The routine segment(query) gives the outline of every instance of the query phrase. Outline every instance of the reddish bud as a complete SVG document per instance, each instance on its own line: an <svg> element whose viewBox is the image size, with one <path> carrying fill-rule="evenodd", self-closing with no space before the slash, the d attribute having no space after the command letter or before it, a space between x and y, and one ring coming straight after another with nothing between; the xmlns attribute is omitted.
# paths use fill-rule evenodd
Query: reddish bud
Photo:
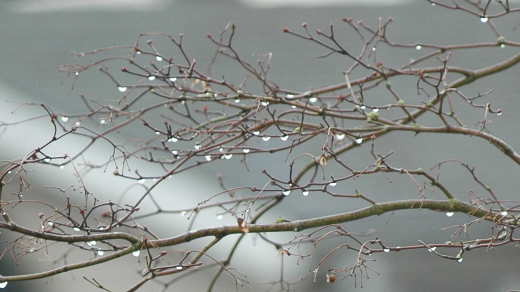
<svg viewBox="0 0 520 292"><path fill-rule="evenodd" d="M124 72L128 71L127 70L127 68L125 67L121 67L121 71Z"/></svg>
<svg viewBox="0 0 520 292"><path fill-rule="evenodd" d="M148 122L143 122L144 127L145 126L149 126Z"/></svg>
<svg viewBox="0 0 520 292"><path fill-rule="evenodd" d="M85 212L85 210L84 209L80 209L79 213L80 211L80 214L84 214Z"/></svg>
<svg viewBox="0 0 520 292"><path fill-rule="evenodd" d="M328 273L327 276L327 282L330 283L334 283L335 281L335 275L333 274L329 275Z"/></svg>
<svg viewBox="0 0 520 292"><path fill-rule="evenodd" d="M286 27L284 27L283 30L284 33L286 33L290 30Z"/></svg>
<svg viewBox="0 0 520 292"><path fill-rule="evenodd" d="M102 213L102 217L106 217L104 218L109 217L110 217L111 213L111 211L106 211Z"/></svg>
<svg viewBox="0 0 520 292"><path fill-rule="evenodd" d="M340 99L344 99L345 97L342 93L339 97Z"/></svg>
<svg viewBox="0 0 520 292"><path fill-rule="evenodd" d="M376 62L376 66L379 67L383 66L382 65L382 63L383 62L380 61Z"/></svg>
<svg viewBox="0 0 520 292"><path fill-rule="evenodd" d="M44 213L39 213L38 217L39 215L39 218L43 218L44 217Z"/></svg>
<svg viewBox="0 0 520 292"><path fill-rule="evenodd" d="M167 254L167 251L162 251L161 254L161 256L163 256Z"/></svg>
<svg viewBox="0 0 520 292"><path fill-rule="evenodd" d="M208 111L208 107L206 105L203 107L203 111L206 112Z"/></svg>
<svg viewBox="0 0 520 292"><path fill-rule="evenodd" d="M302 25L302 27L307 27L307 22L303 22Z"/></svg>
<svg viewBox="0 0 520 292"><path fill-rule="evenodd" d="M317 31L317 34L321 34L322 33L321 30L317 29L316 33Z"/></svg>
<svg viewBox="0 0 520 292"><path fill-rule="evenodd" d="M153 41L152 40L148 40L147 43L148 44L152 44Z"/></svg>
<svg viewBox="0 0 520 292"><path fill-rule="evenodd" d="M373 140L376 139L376 135L374 134L372 135L371 136L372 141Z"/></svg>
<svg viewBox="0 0 520 292"><path fill-rule="evenodd" d="M207 35L208 38L211 38L211 34L209 32Z"/></svg>

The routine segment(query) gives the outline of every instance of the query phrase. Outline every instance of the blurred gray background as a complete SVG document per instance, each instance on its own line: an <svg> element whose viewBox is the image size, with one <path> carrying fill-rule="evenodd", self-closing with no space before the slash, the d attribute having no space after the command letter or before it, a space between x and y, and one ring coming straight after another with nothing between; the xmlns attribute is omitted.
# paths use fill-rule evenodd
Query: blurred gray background
<svg viewBox="0 0 520 292"><path fill-rule="evenodd" d="M496 41L496 37L486 24L463 13L432 7L425 1L232 1L166 1L160 0L138 1L20 1L0 1L0 121L15 121L44 113L36 107L23 107L12 114L21 102L45 103L58 113L77 113L85 111L78 94L103 99L121 95L105 76L95 70L82 75L71 91L72 79L57 71L58 65L83 62L69 52L83 52L110 46L133 44L140 32L164 32L175 36L184 32L184 44L192 58L203 64L212 58L215 48L206 38L206 34L218 35L230 21L237 25L235 48L253 62L256 54L274 53L270 77L282 87L302 91L344 81L342 72L350 63L339 57L315 59L326 51L312 44L282 33L283 26L300 31L302 22L307 22L310 29L327 29L331 21L340 32L343 28L348 45L356 48L357 37L340 20L345 17L361 20L374 28L378 17L395 19L388 32L394 42L412 43L459 44ZM495 250L476 250L466 254L462 263L442 259L422 250L374 255L377 261L370 266L382 275L369 273L370 280L363 279L363 287L371 291L504 291L520 288L517 247L511 245ZM393 135L380 144L379 153L395 152L391 159L394 166L429 169L439 162L448 159L461 159L476 167L481 178L503 199L518 199L518 167L487 142L468 137L430 136L406 133ZM465 214L456 214L450 218L434 212L414 210L367 220L345 224L347 231L362 232L374 229L385 244L392 246L417 244L417 239L438 243L451 239L452 229L439 231L445 227L470 221ZM115 291L125 290L140 279L135 270L143 266L130 256L107 265L65 274L50 279L8 284L7 291L97 291L81 277L94 278ZM492 117L488 129L518 150L519 72L518 66L499 75L484 79L463 89L468 96L494 89L488 98L494 108L503 108L504 115ZM248 275L251 282L242 291L277 291L280 286L258 285L278 278L280 263L274 248L251 236L241 246L232 264ZM223 173L229 183L238 186L242 179L236 171L245 173L238 159L235 164L219 162L202 173L189 172L162 185L155 192L163 192L165 201L170 190L193 194L195 202L215 192L215 172ZM322 197L290 195L279 207L266 215L263 222L272 222L279 214L290 219L303 219L345 209L340 201ZM49 138L50 130L38 122L25 124L4 133L0 140L0 160L19 158ZM357 188L381 201L414 197L417 191L410 182L389 184L381 177L368 177L356 181L355 185L341 185L348 193ZM350 291L355 289L353 278L348 278L331 285L324 283L324 272L314 285L311 277L298 281L308 270L308 262L299 267L293 260L286 260L284 272L296 291ZM458 66L476 69L505 59L518 52L518 48L473 50L467 53L454 52L451 61ZM52 266L57 254L41 252L22 259L17 267L7 255L0 262L0 274L9 275L30 271L36 272ZM448 166L440 178L462 199L467 199L469 190L475 190L478 195L486 195L460 167ZM119 180L115 184L110 170L105 174L88 174L87 185L92 192L104 199L118 197L127 185ZM264 185L267 180L259 171L264 169L281 176L287 174L287 166L276 166L271 162L285 159L285 154L268 159L252 156L249 161L248 184ZM146 223L160 230L161 236L172 236L182 232L185 220L157 215ZM44 185L59 185L66 179L74 181L73 174L50 170L31 177L34 190ZM404 53L388 48L377 53L386 66L397 66L424 53L409 50ZM495 22L507 39L518 40L520 31L512 29L518 23L518 13ZM208 282L189 276L179 283L183 289L203 292ZM369 159L367 144L345 158L360 167ZM483 116L457 101L457 113L476 123ZM491 224L479 223L469 232L472 237L489 236ZM219 74L238 78L243 74L224 64L219 67ZM217 291L234 290L231 277L222 276ZM234 224L229 217L221 222L209 218L200 220L197 225ZM416 88L399 88L403 98L415 98ZM352 257L331 259L331 266L349 265ZM323 245L322 257L342 239L330 241ZM161 287L159 282L147 284L143 291L158 291ZM278 234L271 237L280 241L293 239L292 234ZM37 219L35 214L19 214L21 220ZM215 254L226 252L224 240L215 250ZM193 206L193 202L175 202L174 206ZM205 244L194 242L195 248ZM78 141L69 141L75 147ZM441 198L438 193L431 198Z"/></svg>

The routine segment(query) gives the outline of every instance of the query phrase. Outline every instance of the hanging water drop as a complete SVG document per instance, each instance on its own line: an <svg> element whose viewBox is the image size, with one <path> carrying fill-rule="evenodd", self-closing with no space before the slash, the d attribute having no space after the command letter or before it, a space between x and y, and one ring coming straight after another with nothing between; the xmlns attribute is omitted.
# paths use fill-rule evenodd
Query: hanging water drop
<svg viewBox="0 0 520 292"><path fill-rule="evenodd" d="M359 138L356 138L355 141L356 144L360 144L364 141L363 140L360 136Z"/></svg>
<svg viewBox="0 0 520 292"><path fill-rule="evenodd" d="M316 97L312 97L308 100L312 103L313 103L317 102L317 98Z"/></svg>
<svg viewBox="0 0 520 292"><path fill-rule="evenodd" d="M264 101L263 102L262 100L261 105L265 107L269 105L269 103Z"/></svg>
<svg viewBox="0 0 520 292"><path fill-rule="evenodd" d="M51 162L51 158L46 158L45 157L44 162L49 163Z"/></svg>
<svg viewBox="0 0 520 292"><path fill-rule="evenodd" d="M219 152L223 152L224 150L223 146L222 148L221 146L219 149Z"/></svg>
<svg viewBox="0 0 520 292"><path fill-rule="evenodd" d="M503 217L504 216L508 215L508 211L503 211L500 213Z"/></svg>
<svg viewBox="0 0 520 292"><path fill-rule="evenodd" d="M178 79L174 77L173 77L169 79L171 82L174 82Z"/></svg>
<svg viewBox="0 0 520 292"><path fill-rule="evenodd" d="M366 108L365 104L364 106L363 104L360 108L363 110L367 109Z"/></svg>
<svg viewBox="0 0 520 292"><path fill-rule="evenodd" d="M233 155L234 154L226 154L222 156L227 160L231 159Z"/></svg>
<svg viewBox="0 0 520 292"><path fill-rule="evenodd" d="M262 140L266 142L269 141L271 137L269 136L264 136L263 135Z"/></svg>
<svg viewBox="0 0 520 292"><path fill-rule="evenodd" d="M344 139L346 135L343 133L337 133L335 136L337 140L342 140Z"/></svg>
<svg viewBox="0 0 520 292"><path fill-rule="evenodd" d="M194 147L197 151L198 150L202 148L201 144L197 143L197 145L196 143Z"/></svg>
<svg viewBox="0 0 520 292"><path fill-rule="evenodd" d="M81 123L79 121L75 123L76 128L77 127L80 127Z"/></svg>
<svg viewBox="0 0 520 292"><path fill-rule="evenodd" d="M420 45L416 45L415 49L417 50L421 50L422 48L422 46Z"/></svg>
<svg viewBox="0 0 520 292"><path fill-rule="evenodd" d="M211 161L212 160L212 156L210 155L206 155L205 157L206 161Z"/></svg>
<svg viewBox="0 0 520 292"><path fill-rule="evenodd" d="M305 189L303 189L302 192L303 196L308 196L309 195L309 191Z"/></svg>
<svg viewBox="0 0 520 292"><path fill-rule="evenodd" d="M505 48L506 45L505 44L501 44L500 47L501 48Z"/></svg>
<svg viewBox="0 0 520 292"><path fill-rule="evenodd" d="M483 23L487 23L489 19L488 18L487 16L482 16L480 19L481 22Z"/></svg>
<svg viewBox="0 0 520 292"><path fill-rule="evenodd" d="M156 135L160 135L161 133L158 131L155 132Z"/></svg>
<svg viewBox="0 0 520 292"><path fill-rule="evenodd" d="M67 122L69 119L69 117L67 116L61 116L62 123L63 122Z"/></svg>
<svg viewBox="0 0 520 292"><path fill-rule="evenodd" d="M240 103L240 99L235 99L235 103Z"/></svg>
<svg viewBox="0 0 520 292"><path fill-rule="evenodd" d="M242 150L244 151L243 152L247 154L248 153L250 152L250 149L246 148Z"/></svg>
<svg viewBox="0 0 520 292"><path fill-rule="evenodd" d="M135 250L137 251L133 251L132 254L134 257L138 257L140 254L140 250Z"/></svg>
<svg viewBox="0 0 520 292"><path fill-rule="evenodd" d="M260 132L259 131L255 131L252 133L256 136L258 136Z"/></svg>
<svg viewBox="0 0 520 292"><path fill-rule="evenodd" d="M170 152L174 155L178 155L179 152L177 150L173 150Z"/></svg>
<svg viewBox="0 0 520 292"><path fill-rule="evenodd" d="M118 91L122 92L126 92L127 91L127 87L123 86L119 86L118 89Z"/></svg>
<svg viewBox="0 0 520 292"><path fill-rule="evenodd" d="M0 288L2 289L6 287L8 283L9 282L3 282L1 283L0 284Z"/></svg>
<svg viewBox="0 0 520 292"><path fill-rule="evenodd" d="M141 179L137 181L139 182L137 183L142 184L143 184L147 181L145 179Z"/></svg>
<svg viewBox="0 0 520 292"><path fill-rule="evenodd" d="M282 193L283 193L284 196L288 196L291 192L290 190L286 189L284 189Z"/></svg>
<svg viewBox="0 0 520 292"><path fill-rule="evenodd" d="M148 80L152 81L155 80L156 76L152 75L148 77Z"/></svg>
<svg viewBox="0 0 520 292"><path fill-rule="evenodd" d="M337 182L335 181L331 181L329 184L329 186L333 187L337 185Z"/></svg>
<svg viewBox="0 0 520 292"><path fill-rule="evenodd" d="M463 258L459 258L457 261L458 263L459 261L459 263L463 261Z"/></svg>
<svg viewBox="0 0 520 292"><path fill-rule="evenodd" d="M446 215L448 217L452 217L454 214L454 212L447 212Z"/></svg>
<svg viewBox="0 0 520 292"><path fill-rule="evenodd" d="M284 135L279 138L283 141L287 141L289 137L288 135Z"/></svg>
<svg viewBox="0 0 520 292"><path fill-rule="evenodd" d="M434 6L436 6L436 3L431 3L432 8Z"/></svg>
<svg viewBox="0 0 520 292"><path fill-rule="evenodd" d="M432 247L427 250L430 252L432 252L436 250L436 247Z"/></svg>
<svg viewBox="0 0 520 292"><path fill-rule="evenodd" d="M64 169L65 166L64 165L60 165L59 167L60 169Z"/></svg>
<svg viewBox="0 0 520 292"><path fill-rule="evenodd" d="M104 251L100 250L99 251L98 249L97 254L100 256L104 255Z"/></svg>
<svg viewBox="0 0 520 292"><path fill-rule="evenodd" d="M168 139L168 142L170 142L174 143L178 141L178 139L174 137L170 137L172 138Z"/></svg>
<svg viewBox="0 0 520 292"><path fill-rule="evenodd" d="M95 246L96 245L96 241L90 241L86 243L90 246Z"/></svg>
<svg viewBox="0 0 520 292"><path fill-rule="evenodd" d="M223 219L223 215L222 214L218 214L217 216L217 220L222 220Z"/></svg>
<svg viewBox="0 0 520 292"><path fill-rule="evenodd" d="M289 99L294 98L294 95L292 94L287 94L286 97L287 98Z"/></svg>
<svg viewBox="0 0 520 292"><path fill-rule="evenodd" d="M371 110L375 113L376 113L380 110L378 108L374 108Z"/></svg>
<svg viewBox="0 0 520 292"><path fill-rule="evenodd" d="M181 214L181 216L184 216L188 213L186 211L182 211Z"/></svg>
<svg viewBox="0 0 520 292"><path fill-rule="evenodd" d="M156 57L156 60L160 62L161 61L164 59L160 56L158 54Z"/></svg>
<svg viewBox="0 0 520 292"><path fill-rule="evenodd" d="M382 250L386 253L390 251L390 249L389 248L385 248Z"/></svg>

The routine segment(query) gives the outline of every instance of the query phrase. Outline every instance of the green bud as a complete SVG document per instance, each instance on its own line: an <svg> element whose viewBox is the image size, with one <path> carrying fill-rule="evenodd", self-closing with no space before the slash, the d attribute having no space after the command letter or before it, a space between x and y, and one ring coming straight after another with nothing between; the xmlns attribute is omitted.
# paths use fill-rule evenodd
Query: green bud
<svg viewBox="0 0 520 292"><path fill-rule="evenodd" d="M386 81L386 86L389 90L391 87L391 82L390 81Z"/></svg>
<svg viewBox="0 0 520 292"><path fill-rule="evenodd" d="M239 90L236 91L238 97L242 96L243 95L243 91L239 89Z"/></svg>
<svg viewBox="0 0 520 292"><path fill-rule="evenodd" d="M507 39L503 36L501 36L497 38L497 45L503 45L506 40Z"/></svg>
<svg viewBox="0 0 520 292"><path fill-rule="evenodd" d="M378 119L379 115L379 113L377 112L371 112L367 114L367 122L376 121Z"/></svg>
<svg viewBox="0 0 520 292"><path fill-rule="evenodd" d="M404 100L400 99L397 104L397 105L401 106L404 105L405 101L404 103Z"/></svg>

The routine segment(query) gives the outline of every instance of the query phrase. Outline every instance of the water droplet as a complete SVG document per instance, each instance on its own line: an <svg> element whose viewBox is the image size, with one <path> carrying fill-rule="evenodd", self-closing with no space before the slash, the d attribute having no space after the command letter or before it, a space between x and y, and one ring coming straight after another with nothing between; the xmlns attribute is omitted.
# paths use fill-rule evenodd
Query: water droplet
<svg viewBox="0 0 520 292"><path fill-rule="evenodd" d="M235 103L240 103L240 99L235 99Z"/></svg>
<svg viewBox="0 0 520 292"><path fill-rule="evenodd" d="M436 6L436 3L431 3L432 8L434 6Z"/></svg>
<svg viewBox="0 0 520 292"><path fill-rule="evenodd" d="M390 251L390 249L388 248L386 248L382 250L386 253Z"/></svg>
<svg viewBox="0 0 520 292"><path fill-rule="evenodd" d="M223 215L222 214L218 214L217 216L217 220L222 220L223 219Z"/></svg>
<svg viewBox="0 0 520 292"><path fill-rule="evenodd" d="M140 55L138 54L141 54L141 51L137 50L136 53L136 54Z"/></svg>
<svg viewBox="0 0 520 292"><path fill-rule="evenodd" d="M376 47L372 47L372 51L376 51Z"/></svg>
<svg viewBox="0 0 520 292"><path fill-rule="evenodd" d="M80 127L81 123L79 121L75 123L76 128L77 127Z"/></svg>
<svg viewBox="0 0 520 292"><path fill-rule="evenodd" d="M266 142L269 141L271 137L269 136L264 136L263 135L262 140Z"/></svg>
<svg viewBox="0 0 520 292"><path fill-rule="evenodd" d="M77 227L74 227L73 230L78 232L79 231L81 230Z"/></svg>
<svg viewBox="0 0 520 292"><path fill-rule="evenodd" d="M446 215L448 217L452 217L454 214L454 212L447 212Z"/></svg>
<svg viewBox="0 0 520 292"><path fill-rule="evenodd" d="M329 184L329 186L333 187L337 185L337 182L335 181L331 181Z"/></svg>
<svg viewBox="0 0 520 292"><path fill-rule="evenodd" d="M500 47L501 48L505 48L506 45L505 44L501 44Z"/></svg>
<svg viewBox="0 0 520 292"><path fill-rule="evenodd" d="M337 140L342 140L344 139L346 135L343 133L337 133L335 136Z"/></svg>
<svg viewBox="0 0 520 292"><path fill-rule="evenodd" d="M432 252L436 250L436 247L432 247L427 250L430 252Z"/></svg>
<svg viewBox="0 0 520 292"><path fill-rule="evenodd" d="M284 135L279 138L283 141L287 141L289 137L288 135Z"/></svg>
<svg viewBox="0 0 520 292"><path fill-rule="evenodd" d="M160 135L161 133L158 131L155 132L156 135Z"/></svg>
<svg viewBox="0 0 520 292"><path fill-rule="evenodd" d="M304 189L302 191L303 196L308 196L309 195L309 191Z"/></svg>
<svg viewBox="0 0 520 292"><path fill-rule="evenodd" d="M205 157L206 161L211 161L212 160L212 156L210 155L206 155Z"/></svg>
<svg viewBox="0 0 520 292"><path fill-rule="evenodd" d="M459 258L457 261L458 263L459 261L459 263L463 261L463 258Z"/></svg>
<svg viewBox="0 0 520 292"><path fill-rule="evenodd" d="M376 113L377 112L380 110L377 108L373 108L372 111Z"/></svg>
<svg viewBox="0 0 520 292"><path fill-rule="evenodd" d="M67 116L61 116L62 123L63 122L67 122L69 119L69 117Z"/></svg>
<svg viewBox="0 0 520 292"><path fill-rule="evenodd" d="M45 157L44 162L49 163L51 162L51 158L46 158Z"/></svg>
<svg viewBox="0 0 520 292"><path fill-rule="evenodd" d="M223 152L224 150L223 146L222 148L221 146L219 149L219 152Z"/></svg>
<svg viewBox="0 0 520 292"><path fill-rule="evenodd" d="M201 147L201 144L195 144L194 148L197 150L201 149L202 145Z"/></svg>
<svg viewBox="0 0 520 292"><path fill-rule="evenodd" d="M181 266L177 266L176 268L177 270L181 270L184 268Z"/></svg>
<svg viewBox="0 0 520 292"><path fill-rule="evenodd" d="M126 92L127 91L127 87L123 86L119 86L118 89L118 91L122 92Z"/></svg>
<svg viewBox="0 0 520 292"><path fill-rule="evenodd" d="M170 142L174 143L178 141L178 139L174 137L170 137L172 138L168 139L168 142Z"/></svg>
<svg viewBox="0 0 520 292"><path fill-rule="evenodd" d="M64 169L64 165L60 165L59 167L60 169Z"/></svg>
<svg viewBox="0 0 520 292"><path fill-rule="evenodd" d="M291 108L295 109L298 108L294 105L292 105Z"/></svg>
<svg viewBox="0 0 520 292"><path fill-rule="evenodd" d="M184 216L188 213L186 211L182 211L181 214L181 216Z"/></svg>
<svg viewBox="0 0 520 292"><path fill-rule="evenodd" d="M153 75L152 75L148 77L148 80L152 81L155 80L156 77Z"/></svg>
<svg viewBox="0 0 520 292"><path fill-rule="evenodd" d="M226 154L222 156L227 160L231 159L233 155L234 154Z"/></svg>
<svg viewBox="0 0 520 292"><path fill-rule="evenodd" d="M101 119L100 122L101 125L105 125L107 122L107 120L103 119Z"/></svg>
<svg viewBox="0 0 520 292"><path fill-rule="evenodd" d="M158 54L156 57L156 60L160 62L161 61L164 59L160 56Z"/></svg>
<svg viewBox="0 0 520 292"><path fill-rule="evenodd" d="M145 179L141 179L137 181L139 182L137 183L142 184L143 184L147 181Z"/></svg>
<svg viewBox="0 0 520 292"><path fill-rule="evenodd" d="M173 150L171 151L173 155L178 155L179 152L177 150Z"/></svg>
<svg viewBox="0 0 520 292"><path fill-rule="evenodd" d="M422 48L422 46L420 45L416 45L415 49L417 50L421 50Z"/></svg>
<svg viewBox="0 0 520 292"><path fill-rule="evenodd" d="M503 211L500 213L503 217L504 216L508 215L508 211Z"/></svg>
<svg viewBox="0 0 520 292"><path fill-rule="evenodd" d="M284 189L282 193L283 193L284 196L288 196L291 192L291 190L285 189Z"/></svg>
<svg viewBox="0 0 520 292"><path fill-rule="evenodd" d="M78 74L79 76L79 72L75 72L76 77Z"/></svg>
<svg viewBox="0 0 520 292"><path fill-rule="evenodd" d="M364 106L363 104L360 108L363 110L367 109L366 108L365 104Z"/></svg>
<svg viewBox="0 0 520 292"><path fill-rule="evenodd" d="M171 83L172 82L174 82L178 79L174 77L170 78Z"/></svg>
<svg viewBox="0 0 520 292"><path fill-rule="evenodd" d="M243 148L243 152L247 154L248 153L250 152L250 149L245 148L244 150Z"/></svg>
<svg viewBox="0 0 520 292"><path fill-rule="evenodd" d="M294 98L294 95L292 94L287 94L286 97L287 98L292 99L290 98Z"/></svg>
<svg viewBox="0 0 520 292"><path fill-rule="evenodd" d="M258 136L260 132L259 131L255 131L252 133L256 136Z"/></svg>
<svg viewBox="0 0 520 292"><path fill-rule="evenodd" d="M100 250L99 251L98 249L97 254L100 256L104 255L104 251Z"/></svg>
<svg viewBox="0 0 520 292"><path fill-rule="evenodd" d="M360 144L364 141L363 140L360 136L359 138L356 138L355 141L356 144Z"/></svg>
<svg viewBox="0 0 520 292"><path fill-rule="evenodd" d="M498 112L497 113L498 116L502 115L502 111L500 111Z"/></svg>
<svg viewBox="0 0 520 292"><path fill-rule="evenodd" d="M6 287L8 283L9 282L3 282L1 283L0 284L0 288L2 289Z"/></svg>
<svg viewBox="0 0 520 292"><path fill-rule="evenodd" d="M265 101L261 102L261 105L264 106L264 107L269 105L269 103L267 102L263 102Z"/></svg>
<svg viewBox="0 0 520 292"><path fill-rule="evenodd" d="M480 19L481 22L483 23L487 23L489 19L488 18L487 16L482 16Z"/></svg>
<svg viewBox="0 0 520 292"><path fill-rule="evenodd" d="M97 242L95 241L90 241L86 243L90 246L95 246Z"/></svg>
<svg viewBox="0 0 520 292"><path fill-rule="evenodd" d="M140 250L135 250L137 251L133 251L132 254L134 257L138 257L140 254Z"/></svg>
<svg viewBox="0 0 520 292"><path fill-rule="evenodd" d="M312 97L308 100L312 103L313 103L317 102L317 98L316 97Z"/></svg>
<svg viewBox="0 0 520 292"><path fill-rule="evenodd" d="M53 226L55 224L51 221L50 221L46 223L50 226Z"/></svg>

